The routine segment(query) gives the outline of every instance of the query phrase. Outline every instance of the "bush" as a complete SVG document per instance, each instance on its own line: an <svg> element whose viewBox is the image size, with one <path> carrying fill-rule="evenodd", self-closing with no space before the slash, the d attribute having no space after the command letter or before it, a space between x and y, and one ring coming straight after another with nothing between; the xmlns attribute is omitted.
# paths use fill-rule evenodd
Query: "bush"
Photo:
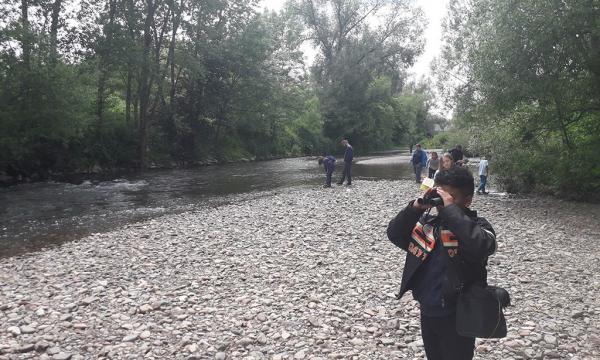
<svg viewBox="0 0 600 360"><path fill-rule="evenodd" d="M525 193L534 192L553 195L572 200L582 200L594 202L600 201L600 167L599 160L596 150L600 145L599 141L593 137L584 137L579 140L576 148L569 149L564 146L559 136L536 137L521 129L496 126L485 133L477 130L471 130L471 145L474 150L486 155L490 162L490 172L496 179L501 188L511 193Z"/></svg>
<svg viewBox="0 0 600 360"><path fill-rule="evenodd" d="M454 131L449 131L441 132L437 134L432 137L425 139L421 142L422 146L427 149L442 149L445 151L449 150L455 147L455 145L460 144L463 146L463 150L467 156L472 156L474 151L471 151L470 141L471 137L467 131L452 130Z"/></svg>

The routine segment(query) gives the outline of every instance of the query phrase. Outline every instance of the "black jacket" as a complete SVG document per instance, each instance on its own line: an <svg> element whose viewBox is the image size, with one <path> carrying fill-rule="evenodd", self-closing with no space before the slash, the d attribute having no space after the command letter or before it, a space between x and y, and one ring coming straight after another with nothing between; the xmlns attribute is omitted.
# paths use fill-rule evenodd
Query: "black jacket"
<svg viewBox="0 0 600 360"><path fill-rule="evenodd" d="M456 162L462 160L463 160L464 156L462 150L457 149L459 148L455 148L451 150L450 153L453 158L454 162Z"/></svg>
<svg viewBox="0 0 600 360"><path fill-rule="evenodd" d="M407 251L401 286L398 297L402 296L415 285L411 281L419 268L424 262L431 251L436 239L441 241L448 253L450 260L457 264L461 275L443 276L444 297L451 301L455 301L458 276L462 276L465 286L477 282L487 286L487 272L486 268L488 256L492 254L496 248L495 232L489 223L483 218L477 216L476 212L468 209L463 209L457 205L451 205L442 209L438 216L424 215L424 212L414 208L411 203L404 209L389 223L387 231L388 238L397 246ZM452 272L453 267L448 265L447 272Z"/></svg>
<svg viewBox="0 0 600 360"><path fill-rule="evenodd" d="M353 160L353 148L349 143L346 147L344 155L344 162L347 164L351 164Z"/></svg>

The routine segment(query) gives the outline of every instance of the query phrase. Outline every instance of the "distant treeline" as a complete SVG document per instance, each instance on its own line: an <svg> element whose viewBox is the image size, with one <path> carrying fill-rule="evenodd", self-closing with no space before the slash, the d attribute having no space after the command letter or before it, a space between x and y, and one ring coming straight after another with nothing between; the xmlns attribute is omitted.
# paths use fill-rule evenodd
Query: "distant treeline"
<svg viewBox="0 0 600 360"><path fill-rule="evenodd" d="M7 0L0 7L0 183L19 178L36 180L66 173L148 168L152 166L183 166L215 162L335 152L341 137L348 137L359 153L412 143L432 134L445 120L430 113L432 94L427 84L409 83L405 72L423 50L423 14L407 0L391 0L383 2L339 0L321 1L288 1L281 12L262 12L257 1L239 0ZM318 52L311 67L306 65L300 45L309 43Z"/></svg>

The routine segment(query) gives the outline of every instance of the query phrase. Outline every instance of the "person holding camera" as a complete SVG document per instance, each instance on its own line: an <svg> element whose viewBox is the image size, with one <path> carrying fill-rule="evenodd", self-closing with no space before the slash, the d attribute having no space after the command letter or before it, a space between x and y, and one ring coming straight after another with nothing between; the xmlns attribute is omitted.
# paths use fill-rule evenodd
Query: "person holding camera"
<svg viewBox="0 0 600 360"><path fill-rule="evenodd" d="M474 195L474 177L467 168L455 166L439 172L435 178L436 187L429 189L420 197L412 201L388 224L387 235L391 242L407 252L398 299L411 289L413 296L418 302L420 308L421 332L427 359L432 360L458 360L473 359L475 338L462 336L456 332L456 310L458 294L462 286L467 287L473 284L487 285L487 258L496 250L496 240L495 233L490 223L469 208ZM437 210L437 216L429 213L434 206ZM462 274L459 278L457 271Z"/></svg>

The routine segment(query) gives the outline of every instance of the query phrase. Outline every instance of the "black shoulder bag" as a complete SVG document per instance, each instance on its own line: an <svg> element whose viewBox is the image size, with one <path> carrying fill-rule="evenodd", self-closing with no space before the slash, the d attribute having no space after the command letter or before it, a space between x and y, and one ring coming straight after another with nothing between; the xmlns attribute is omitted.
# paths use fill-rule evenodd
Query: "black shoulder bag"
<svg viewBox="0 0 600 360"><path fill-rule="evenodd" d="M477 283L465 284L460 267L454 258L450 257L444 247L444 251L459 282L456 315L456 329L458 334L466 337L489 338L502 338L506 336L507 332L506 321L503 312L503 308L510 305L510 295L505 289L493 286L484 286Z"/></svg>

